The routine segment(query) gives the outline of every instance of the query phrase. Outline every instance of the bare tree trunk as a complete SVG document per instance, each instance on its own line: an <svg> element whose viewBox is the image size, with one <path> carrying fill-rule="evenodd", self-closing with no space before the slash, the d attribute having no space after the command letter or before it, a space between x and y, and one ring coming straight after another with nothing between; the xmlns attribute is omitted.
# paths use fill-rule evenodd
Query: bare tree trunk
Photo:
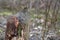
<svg viewBox="0 0 60 40"><path fill-rule="evenodd" d="M47 31L46 29L48 28L47 24L48 18L49 13L51 4L52 2L52 0L51 0L49 4L48 5L48 0L47 1L46 7L45 16L45 25L44 23L45 31L44 29L43 31L43 35L42 40L44 40L45 34L45 32L48 32L49 28Z"/></svg>
<svg viewBox="0 0 60 40"><path fill-rule="evenodd" d="M57 0L56 0L53 11L52 16L51 22L51 26L53 29L53 30L57 29L55 27L55 21L56 23L55 19L56 21L55 15L56 11L55 13L56 10Z"/></svg>
<svg viewBox="0 0 60 40"><path fill-rule="evenodd" d="M58 16L57 18L59 10L59 5L58 5L55 15L55 29L57 32L56 28L57 26Z"/></svg>

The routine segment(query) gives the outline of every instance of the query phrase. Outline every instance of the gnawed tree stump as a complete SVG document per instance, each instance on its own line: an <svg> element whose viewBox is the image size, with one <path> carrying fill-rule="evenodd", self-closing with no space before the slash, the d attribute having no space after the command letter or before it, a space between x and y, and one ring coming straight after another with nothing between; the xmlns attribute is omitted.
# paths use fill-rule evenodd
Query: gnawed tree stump
<svg viewBox="0 0 60 40"><path fill-rule="evenodd" d="M18 21L17 17L14 16L10 17L7 21L7 26L6 30L5 34L6 32L5 36L5 40L12 40L12 38L17 36L18 35L18 31L19 19Z"/></svg>
<svg viewBox="0 0 60 40"><path fill-rule="evenodd" d="M18 19L16 18L18 17L13 16L11 17L7 20L7 26L6 30L5 34L6 32L5 36L5 40L15 40L13 39L17 40L20 39L16 37L19 37L21 36L21 40L23 40L22 37L23 37L23 33L24 25L20 23Z"/></svg>

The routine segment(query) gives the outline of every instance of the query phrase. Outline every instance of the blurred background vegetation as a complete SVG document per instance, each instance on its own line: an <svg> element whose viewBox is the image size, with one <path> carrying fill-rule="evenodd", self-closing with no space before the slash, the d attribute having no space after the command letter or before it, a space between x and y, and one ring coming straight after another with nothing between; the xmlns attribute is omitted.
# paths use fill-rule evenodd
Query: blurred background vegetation
<svg viewBox="0 0 60 40"><path fill-rule="evenodd" d="M30 40L40 40L42 38L42 40L47 40L43 38L46 38L47 36L50 35L50 33L52 33L51 35L53 34L54 35L55 34L55 36L57 35L57 36L60 36L60 0L0 0L0 24L5 26L5 23L6 23L6 19L9 16L17 14L18 12L24 9L24 7L27 7L28 8L28 11L27 11L30 17L29 22L28 22L28 29L27 30L28 30L28 35L29 35L29 38ZM37 37L36 37L37 39L32 39L33 37L37 36ZM39 32L41 31L41 33L38 33ZM0 32L3 32L0 30ZM36 34L34 34L34 33L36 33ZM36 33L37 30L37 33ZM33 32L35 32L33 33ZM39 34L37 35L37 34ZM36 35L34 36L34 35ZM38 36L39 35L39 36ZM28 38L28 37L27 37ZM31 37L32 37L32 38ZM38 37L38 38L37 37ZM57 40L57 39L56 40Z"/></svg>

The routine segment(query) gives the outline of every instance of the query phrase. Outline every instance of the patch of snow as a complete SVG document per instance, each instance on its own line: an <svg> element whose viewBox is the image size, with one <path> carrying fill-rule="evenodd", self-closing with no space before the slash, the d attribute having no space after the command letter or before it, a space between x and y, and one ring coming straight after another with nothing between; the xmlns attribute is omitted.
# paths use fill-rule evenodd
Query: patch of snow
<svg viewBox="0 0 60 40"><path fill-rule="evenodd" d="M6 25L4 25L4 28L6 28Z"/></svg>
<svg viewBox="0 0 60 40"><path fill-rule="evenodd" d="M32 24L34 28L35 24L35 23Z"/></svg>
<svg viewBox="0 0 60 40"><path fill-rule="evenodd" d="M41 23L45 22L44 21L44 19L40 19Z"/></svg>
<svg viewBox="0 0 60 40"><path fill-rule="evenodd" d="M34 35L32 34L30 34L30 37Z"/></svg>
<svg viewBox="0 0 60 40"><path fill-rule="evenodd" d="M34 29L38 29L36 26Z"/></svg>
<svg viewBox="0 0 60 40"><path fill-rule="evenodd" d="M42 26L38 26L39 29L42 30Z"/></svg>

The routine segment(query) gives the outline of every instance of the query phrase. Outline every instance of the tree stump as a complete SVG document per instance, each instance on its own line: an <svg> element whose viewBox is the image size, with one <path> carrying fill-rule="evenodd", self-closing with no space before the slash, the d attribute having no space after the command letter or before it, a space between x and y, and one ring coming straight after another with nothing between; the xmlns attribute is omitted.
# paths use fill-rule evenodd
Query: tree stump
<svg viewBox="0 0 60 40"><path fill-rule="evenodd" d="M7 20L7 25L6 26L8 27L6 28L6 32L5 32L5 40L24 40L23 36L24 37L24 35L23 35L24 33L23 32L24 31L24 27L26 26L24 24L21 24L21 22L17 19L17 17L14 16L11 17ZM20 37L20 34L21 34L21 37ZM21 29L20 31L18 30ZM17 38L18 36L19 38ZM19 31L19 32L18 31ZM19 33L20 32L20 33Z"/></svg>

